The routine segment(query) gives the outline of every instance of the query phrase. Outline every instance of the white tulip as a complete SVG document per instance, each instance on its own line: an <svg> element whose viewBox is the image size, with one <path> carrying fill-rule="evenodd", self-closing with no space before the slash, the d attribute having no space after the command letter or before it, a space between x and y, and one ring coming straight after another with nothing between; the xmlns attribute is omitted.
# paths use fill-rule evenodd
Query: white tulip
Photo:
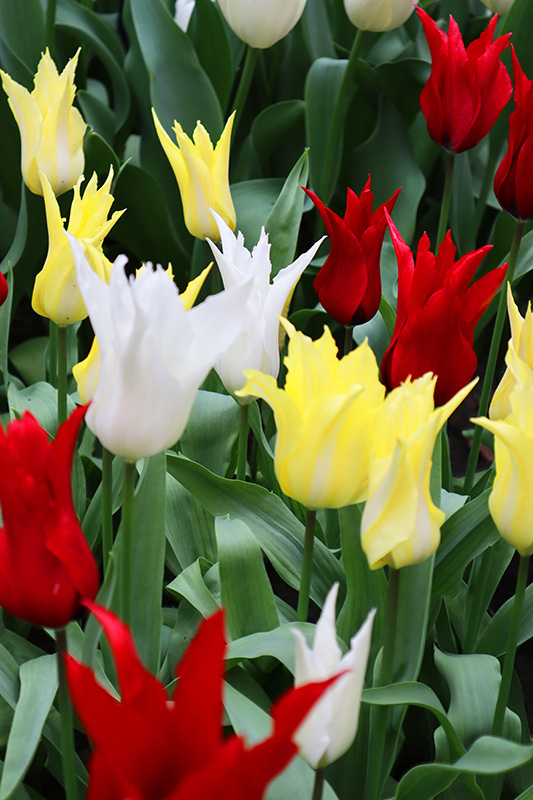
<svg viewBox="0 0 533 800"><path fill-rule="evenodd" d="M253 48L265 49L270 47L289 33L299 20L306 4L306 0L218 0L219 6L229 26L240 39Z"/></svg>
<svg viewBox="0 0 533 800"><path fill-rule="evenodd" d="M513 4L515 0L481 0L491 11L503 15L507 13Z"/></svg>
<svg viewBox="0 0 533 800"><path fill-rule="evenodd" d="M126 256L119 256L113 265L109 284L104 283L91 268L75 238L69 236L75 260L78 284L99 344L101 356L101 372L93 399L86 416L87 425L109 451L131 462L160 452L175 444L185 428L196 393L218 357L233 341L242 326L250 284L214 296L189 311L185 310L177 288L159 265L155 270L147 268L134 279L125 275Z"/></svg>
<svg viewBox="0 0 533 800"><path fill-rule="evenodd" d="M245 247L243 235L240 231L236 237L217 212L211 211L219 229L222 252L208 239L213 254L220 271L225 289L241 286L251 282L252 286L247 298L245 310L246 316L239 335L217 360L215 368L227 390L233 394L246 384L243 369L258 369L277 378L280 364L279 345L280 316L289 301L296 283L316 253L324 237L290 265L279 271L271 283L270 243L263 227L258 243L251 252ZM240 398L240 402L248 402L252 398Z"/></svg>
<svg viewBox="0 0 533 800"><path fill-rule="evenodd" d="M345 10L352 24L362 30L368 30L377 32L395 29L404 23L414 10L414 4L418 4L418 0L344 0Z"/></svg>
<svg viewBox="0 0 533 800"><path fill-rule="evenodd" d="M317 624L312 649L308 646L302 632L292 630L296 640L295 687L330 678L343 672L348 673L340 677L315 705L295 734L294 740L300 749L300 755L314 768L326 766L336 760L346 752L354 740L357 731L361 698L367 665L375 609L370 612L357 634L351 639L349 651L343 656L337 641L335 621L335 609L339 584L335 583L329 592Z"/></svg>

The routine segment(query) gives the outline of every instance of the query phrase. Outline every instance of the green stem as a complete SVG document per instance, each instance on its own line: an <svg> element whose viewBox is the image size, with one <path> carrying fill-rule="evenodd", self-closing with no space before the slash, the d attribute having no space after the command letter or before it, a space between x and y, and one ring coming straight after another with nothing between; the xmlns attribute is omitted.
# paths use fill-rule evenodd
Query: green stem
<svg viewBox="0 0 533 800"><path fill-rule="evenodd" d="M56 629L56 651L59 683L58 694L58 699L60 718L61 751L65 793L67 800L78 800L78 794L75 761L73 722L73 712L68 693L64 656L67 652L67 645L66 628Z"/></svg>
<svg viewBox="0 0 533 800"><path fill-rule="evenodd" d="M525 225L524 221L518 219L515 229L508 262L507 279L500 288L499 304L494 325L493 332L477 416L485 416L487 412L492 389L493 381L506 314L507 282L512 282L514 272ZM474 483L481 441L482 429L479 425L474 430L464 483L464 492L468 495L471 491Z"/></svg>
<svg viewBox="0 0 533 800"><path fill-rule="evenodd" d="M496 157L495 153L489 152L489 156L487 162L478 200L475 211L473 223L473 239L474 245L486 208L487 200L493 180L494 176L496 161Z"/></svg>
<svg viewBox="0 0 533 800"><path fill-rule="evenodd" d="M312 800L322 800L324 787L324 768L317 768L315 771L315 777L312 798Z"/></svg>
<svg viewBox="0 0 533 800"><path fill-rule="evenodd" d="M112 514L112 477L113 455L110 451L103 447L102 450L102 544L103 574L106 575L110 553L112 549L113 541Z"/></svg>
<svg viewBox="0 0 533 800"><path fill-rule="evenodd" d="M232 131L232 141L235 140L237 129L240 122L248 94L257 61L259 50L248 45L244 64L234 102L235 116Z"/></svg>
<svg viewBox="0 0 533 800"><path fill-rule="evenodd" d="M330 126L318 193L323 203L328 203L336 183L337 174L333 176L333 164L338 151L342 149L342 128L351 97L349 92L356 70L366 32L358 28L352 47L336 101Z"/></svg>
<svg viewBox="0 0 533 800"><path fill-rule="evenodd" d="M455 163L455 154L448 151L445 182L441 205L436 244L438 249L445 236L448 224L449 214L452 192Z"/></svg>
<svg viewBox="0 0 533 800"><path fill-rule="evenodd" d="M55 21L57 0L47 0L46 9L45 34L45 42L53 57L55 46Z"/></svg>
<svg viewBox="0 0 533 800"><path fill-rule="evenodd" d="M354 342L353 338L353 334L354 326L350 325L351 326L345 326L344 349L344 355L346 355L352 351Z"/></svg>
<svg viewBox="0 0 533 800"><path fill-rule="evenodd" d="M513 671L525 593L527 582L530 556L521 556L519 566L516 588L508 637L500 686L493 720L492 731L492 736L501 736L503 731L504 717L507 705Z"/></svg>
<svg viewBox="0 0 533 800"><path fill-rule="evenodd" d="M136 474L136 462L125 462L123 485L122 519L121 536L121 565L120 569L121 583L121 616L126 625L131 625L132 593L133 542L133 524L134 494Z"/></svg>
<svg viewBox="0 0 533 800"><path fill-rule="evenodd" d="M61 424L67 418L67 330L66 326L57 326L57 383L58 393L57 397L58 407L58 424Z"/></svg>
<svg viewBox="0 0 533 800"><path fill-rule="evenodd" d="M50 319L49 322L49 334L48 357L48 373L49 383L55 388L57 388L57 349L58 329L56 324Z"/></svg>
<svg viewBox="0 0 533 800"><path fill-rule="evenodd" d="M238 459L237 464L237 480L244 481L246 477L247 455L249 427L249 403L239 403L240 414L239 423Z"/></svg>
<svg viewBox="0 0 533 800"><path fill-rule="evenodd" d="M305 533L303 555L300 588L297 609L297 621L306 621L308 613L313 555L316 510L308 509L307 511Z"/></svg>

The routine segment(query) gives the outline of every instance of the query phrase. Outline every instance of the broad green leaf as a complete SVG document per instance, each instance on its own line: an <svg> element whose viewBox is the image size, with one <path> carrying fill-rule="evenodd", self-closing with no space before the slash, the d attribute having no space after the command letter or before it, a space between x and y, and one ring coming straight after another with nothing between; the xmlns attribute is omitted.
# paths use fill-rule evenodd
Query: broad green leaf
<svg viewBox="0 0 533 800"><path fill-rule="evenodd" d="M193 43L199 59L217 94L222 109L226 109L230 94L233 80L233 68L232 55L226 25L218 6L209 0L196 0L194 9L187 32Z"/></svg>
<svg viewBox="0 0 533 800"><path fill-rule="evenodd" d="M268 234L271 245L270 255L272 266L272 277L276 276L280 269L291 263L294 257L302 217L305 194L301 187L307 185L308 171L308 154L305 150L289 175L272 210L265 223L265 229Z"/></svg>
<svg viewBox="0 0 533 800"><path fill-rule="evenodd" d="M200 557L205 558L213 564L217 559L217 550L213 516L204 508L196 498L167 472L166 481L166 538L182 569L191 565Z"/></svg>
<svg viewBox="0 0 533 800"><path fill-rule="evenodd" d="M94 172L101 176L101 182L107 177L110 166L113 166L115 177L119 170L119 163L118 158L106 139L98 132L93 130L87 132L84 140L85 168L86 174L92 174ZM113 206L113 211L117 210L122 207L115 202Z"/></svg>
<svg viewBox="0 0 533 800"><path fill-rule="evenodd" d="M326 6L321 0L308 0L304 9L302 17L302 22L304 35L311 60L315 61L319 58L324 57L335 58L335 49L332 34L329 23Z"/></svg>
<svg viewBox="0 0 533 800"><path fill-rule="evenodd" d="M41 2L37 0L17 0L17 2L10 2L10 0L0 0L0 32L1 37L11 52L17 56L27 69L30 82L37 69L45 43L44 16ZM29 88L33 88L30 84Z"/></svg>
<svg viewBox="0 0 533 800"><path fill-rule="evenodd" d="M92 549L95 545L99 532L102 519L102 486L100 482L91 500L83 518L82 525L85 535ZM112 512L114 513L120 508L122 500L122 486L123 462L116 456L113 461L112 472Z"/></svg>
<svg viewBox="0 0 533 800"><path fill-rule="evenodd" d="M315 624L299 622L295 622L281 625L273 630L266 632L257 632L235 640L229 643L226 658L229 668L243 659L254 659L266 656L273 656L285 666L294 675L295 641L291 631L296 629L302 632L311 647L315 631Z"/></svg>
<svg viewBox="0 0 533 800"><path fill-rule="evenodd" d="M50 435L55 436L57 429L57 390L45 382L39 382L25 389L18 390L12 381L9 386L8 395L9 409L14 419L14 412L20 415L26 411L30 411L40 424ZM67 416L75 409L75 405L71 398L67 395Z"/></svg>
<svg viewBox="0 0 533 800"><path fill-rule="evenodd" d="M482 623L495 592L515 552L514 548L501 538L474 560L470 572L466 597L462 611L465 619L465 637L462 643L463 652L474 652ZM485 649L481 652L486 652L498 655L490 650ZM502 649L504 653L505 644Z"/></svg>
<svg viewBox="0 0 533 800"><path fill-rule="evenodd" d="M82 663L92 667L94 660L101 634L102 629L95 616L91 614L86 622L83 638L82 650L80 654ZM95 602L106 608L110 607L115 589L116 577L115 561L113 554L109 555L108 565L104 579L96 598Z"/></svg>
<svg viewBox="0 0 533 800"><path fill-rule="evenodd" d="M180 449L186 457L201 464L211 471L223 476L226 472L231 458L231 450L239 431L239 406L233 397L220 393L201 390L197 393L186 428L180 440Z"/></svg>
<svg viewBox="0 0 533 800"><path fill-rule="evenodd" d="M181 572L166 588L170 593L180 598L185 598L204 618L209 616L217 611L219 607L217 601L204 580L206 573L214 566L204 558L200 558Z"/></svg>
<svg viewBox="0 0 533 800"><path fill-rule="evenodd" d="M275 205L284 184L283 180L278 178L270 178L266 179L258 179L232 184L231 191L237 218L237 229L243 234L246 246L251 250L258 240L261 232L261 228L265 226L266 221Z"/></svg>
<svg viewBox="0 0 533 800"><path fill-rule="evenodd" d="M46 365L45 356L48 345L48 337L40 336L22 342L10 350L9 355L9 360L24 382L29 385L45 380L46 374Z"/></svg>
<svg viewBox="0 0 533 800"><path fill-rule="evenodd" d="M529 33L533 25L533 7L528 0L515 0L515 1L504 19L501 32L512 32L512 42L519 60L522 70L530 77L533 73L533 54L531 50Z"/></svg>
<svg viewBox="0 0 533 800"><path fill-rule="evenodd" d="M503 604L492 618L481 635L476 648L477 652L488 653L498 657L504 655L507 647L509 630L514 600L514 595ZM526 588L518 637L519 645L533 637L533 584Z"/></svg>
<svg viewBox="0 0 533 800"><path fill-rule="evenodd" d="M304 118L305 106L302 100L286 100L267 107L258 113L251 126L251 135L254 148L261 165L268 164L270 157L274 154L278 155L280 150L284 151L287 145L287 137L299 132Z"/></svg>

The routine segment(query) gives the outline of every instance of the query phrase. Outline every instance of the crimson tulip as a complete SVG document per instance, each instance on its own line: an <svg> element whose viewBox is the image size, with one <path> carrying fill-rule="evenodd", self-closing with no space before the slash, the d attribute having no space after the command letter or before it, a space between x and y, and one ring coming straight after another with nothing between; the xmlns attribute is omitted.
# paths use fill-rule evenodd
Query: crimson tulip
<svg viewBox="0 0 533 800"><path fill-rule="evenodd" d="M32 624L49 627L63 627L79 612L81 598L95 598L99 584L98 569L77 518L72 499L71 470L76 439L87 407L78 407L59 428L55 440L51 443L46 432L29 412L25 412L21 419L12 421L5 432L0 425L0 501L4 525L0 531L0 605L8 612Z"/></svg>
<svg viewBox="0 0 533 800"><path fill-rule="evenodd" d="M0 307L4 303L7 298L8 292L8 285L4 275L0 272Z"/></svg>
<svg viewBox="0 0 533 800"><path fill-rule="evenodd" d="M103 627L113 652L121 695L119 702L96 681L93 671L70 656L66 657L67 680L73 705L93 745L93 753L89 765L89 782L87 800L198 800L215 797L219 800L261 800L268 784L288 763L299 750L291 738L309 710L332 681L310 684L285 694L272 708L274 727L271 736L249 748L240 736L222 737L223 704L222 700L225 642L223 612L219 611L203 622L176 670L178 679L170 702L163 686L141 663L128 627L111 612L89 601L87 605Z"/></svg>
<svg viewBox="0 0 533 800"><path fill-rule="evenodd" d="M512 94L512 85L507 70L499 58L503 50L508 46L510 34L506 34L493 41L497 15L492 17L486 30L466 48L456 21L450 16L448 34L441 30L428 14L417 6L416 11L422 22L432 58L431 74L420 95L420 105L426 119L429 135L442 147L454 153L462 152L473 147L490 131Z"/></svg>
<svg viewBox="0 0 533 800"><path fill-rule="evenodd" d="M533 219L533 193L531 183L531 172L533 165L533 83L522 70L513 47L512 49L513 69L515 86L514 93L515 108L509 118L509 140L508 149L496 173L494 184L494 191L501 206L513 216L520 219Z"/></svg>
<svg viewBox="0 0 533 800"><path fill-rule="evenodd" d="M313 284L323 307L337 322L346 326L367 322L377 313L381 299L380 255L386 226L385 210L392 211L400 189L385 203L372 212L374 196L371 190L370 176L359 197L348 187L346 209L343 219L325 205L312 191L304 189L320 213L331 241L331 251Z"/></svg>
<svg viewBox="0 0 533 800"><path fill-rule="evenodd" d="M410 376L415 380L429 371L438 376L435 392L435 406L443 405L471 380L477 365L477 357L473 348L473 336L475 327L505 278L507 264L495 269L470 285L477 268L491 247L487 245L454 261L456 250L449 231L440 246L436 256L429 251L430 243L426 233L419 242L415 265L412 252L388 216L388 222L398 263L398 301L396 322L391 342L381 361L381 378L390 390L397 387Z"/></svg>

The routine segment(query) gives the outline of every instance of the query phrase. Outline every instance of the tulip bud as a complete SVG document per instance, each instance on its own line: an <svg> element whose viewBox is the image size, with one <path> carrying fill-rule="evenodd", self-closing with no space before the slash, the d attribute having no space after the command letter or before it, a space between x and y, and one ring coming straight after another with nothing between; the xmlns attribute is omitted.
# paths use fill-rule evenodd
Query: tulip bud
<svg viewBox="0 0 533 800"><path fill-rule="evenodd" d="M30 190L39 195L44 194L39 173L43 173L49 181L53 193L57 196L73 187L84 170L83 140L86 125L79 111L72 106L75 94L74 76L79 52L70 60L60 76L47 48L40 61L34 81L34 89L31 93L0 69L4 89L8 97L8 101L20 131L21 139L21 168L24 181Z"/></svg>
<svg viewBox="0 0 533 800"><path fill-rule="evenodd" d="M270 47L287 35L298 22L303 12L307 0L219 0L219 6L229 26L240 39L253 48L265 49Z"/></svg>
<svg viewBox="0 0 533 800"><path fill-rule="evenodd" d="M514 0L482 0L483 3L492 11L501 15L506 14L514 3Z"/></svg>
<svg viewBox="0 0 533 800"><path fill-rule="evenodd" d="M344 0L346 13L353 25L362 30L368 30L376 32L387 31L397 28L409 18L418 0Z"/></svg>

